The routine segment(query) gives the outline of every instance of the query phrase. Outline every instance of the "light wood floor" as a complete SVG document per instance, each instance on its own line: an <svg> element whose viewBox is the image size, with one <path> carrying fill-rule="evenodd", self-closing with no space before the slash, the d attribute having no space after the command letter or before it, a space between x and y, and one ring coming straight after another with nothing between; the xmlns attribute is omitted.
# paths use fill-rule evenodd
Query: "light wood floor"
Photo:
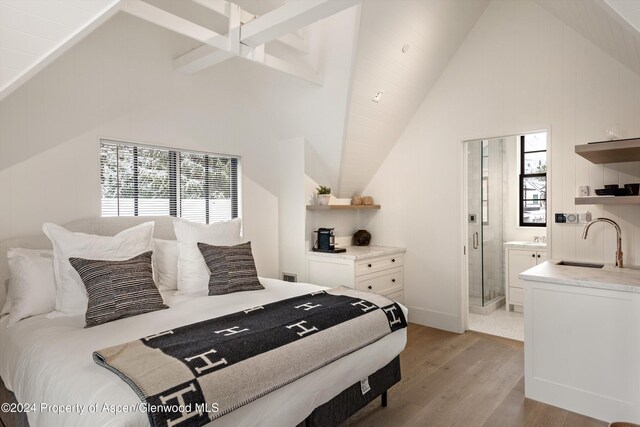
<svg viewBox="0 0 640 427"><path fill-rule="evenodd" d="M408 345L401 355L402 381L388 392L388 407L382 409L379 398L345 422L346 426L420 426L437 427L442 426L481 427L591 427L608 425L603 422L524 398L524 368L523 343L473 332L460 335L410 323L408 330Z"/></svg>

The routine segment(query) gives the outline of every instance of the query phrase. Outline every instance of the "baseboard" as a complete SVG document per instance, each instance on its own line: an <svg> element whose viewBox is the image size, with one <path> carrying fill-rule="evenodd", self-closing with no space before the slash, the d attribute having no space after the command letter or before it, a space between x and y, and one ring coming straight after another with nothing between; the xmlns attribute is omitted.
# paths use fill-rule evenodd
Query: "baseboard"
<svg viewBox="0 0 640 427"><path fill-rule="evenodd" d="M407 306L409 313L409 321L413 323L457 333L463 333L464 331L461 325L461 320L459 316L448 313L445 313L412 306Z"/></svg>

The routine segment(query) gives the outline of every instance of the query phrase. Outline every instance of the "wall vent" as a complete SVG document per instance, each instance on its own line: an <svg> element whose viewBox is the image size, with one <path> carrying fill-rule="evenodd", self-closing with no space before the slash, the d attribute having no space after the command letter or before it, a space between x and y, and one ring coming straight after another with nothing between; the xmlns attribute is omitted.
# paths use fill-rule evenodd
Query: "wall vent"
<svg viewBox="0 0 640 427"><path fill-rule="evenodd" d="M283 273L282 276L283 276L283 280L289 282L297 282L297 276L296 274L288 273Z"/></svg>

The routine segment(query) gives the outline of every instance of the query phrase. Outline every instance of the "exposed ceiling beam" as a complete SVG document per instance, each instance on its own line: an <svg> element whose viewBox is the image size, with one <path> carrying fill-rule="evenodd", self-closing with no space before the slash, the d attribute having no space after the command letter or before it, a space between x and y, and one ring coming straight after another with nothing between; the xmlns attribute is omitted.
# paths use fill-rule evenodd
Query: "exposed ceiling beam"
<svg viewBox="0 0 640 427"><path fill-rule="evenodd" d="M304 39L296 31L277 38L274 41L308 55L309 51L308 45ZM191 0L194 2L222 16L229 18L231 6L238 6L226 0ZM257 18L255 15L250 12L240 8L240 24L245 24Z"/></svg>
<svg viewBox="0 0 640 427"><path fill-rule="evenodd" d="M0 100L2 100L31 78L80 41L95 29L105 22L119 11L123 0L114 0L94 16L83 26L56 45L35 62L33 65L3 87L0 87Z"/></svg>
<svg viewBox="0 0 640 427"><path fill-rule="evenodd" d="M252 47L256 47L278 38L343 10L359 3L359 0L297 0L286 3L282 6L267 13L242 26L241 31L241 42Z"/></svg>
<svg viewBox="0 0 640 427"><path fill-rule="evenodd" d="M191 0L194 2L208 9L217 13L222 16L229 17L230 4L235 4L225 0ZM247 11L241 9L241 16L240 21L242 25L256 18L256 16Z"/></svg>
<svg viewBox="0 0 640 427"><path fill-rule="evenodd" d="M175 32L217 48L227 50L229 45L228 38L215 32L185 19L172 14L164 10L149 4L140 0L126 0L122 7L123 11L134 16Z"/></svg>
<svg viewBox="0 0 640 427"><path fill-rule="evenodd" d="M217 49L211 46L205 44L179 57L174 60L174 68L181 71L189 74L193 74L217 64L223 62L232 57L236 56L236 54L228 50Z"/></svg>
<svg viewBox="0 0 640 427"><path fill-rule="evenodd" d="M264 53L264 46L261 46L255 49L241 44L240 56L244 58L268 67L285 73L301 79L318 85L322 85L323 81L316 71L310 67L300 64L294 64L268 54Z"/></svg>

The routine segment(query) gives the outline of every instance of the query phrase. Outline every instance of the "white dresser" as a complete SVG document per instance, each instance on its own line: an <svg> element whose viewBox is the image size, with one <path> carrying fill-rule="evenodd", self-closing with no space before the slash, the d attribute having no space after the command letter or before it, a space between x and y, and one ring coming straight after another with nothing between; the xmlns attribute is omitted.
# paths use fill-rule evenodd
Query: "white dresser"
<svg viewBox="0 0 640 427"><path fill-rule="evenodd" d="M518 277L521 273L547 260L547 254L546 243L541 243L513 241L504 243L505 255L506 303L506 310L510 312L515 305L522 307L524 303L524 282Z"/></svg>
<svg viewBox="0 0 640 427"><path fill-rule="evenodd" d="M314 284L332 287L339 286L346 286L360 290L379 293L401 303L404 303L404 248L377 246L348 246L346 252L334 254L309 251L308 256L308 272L309 282Z"/></svg>

